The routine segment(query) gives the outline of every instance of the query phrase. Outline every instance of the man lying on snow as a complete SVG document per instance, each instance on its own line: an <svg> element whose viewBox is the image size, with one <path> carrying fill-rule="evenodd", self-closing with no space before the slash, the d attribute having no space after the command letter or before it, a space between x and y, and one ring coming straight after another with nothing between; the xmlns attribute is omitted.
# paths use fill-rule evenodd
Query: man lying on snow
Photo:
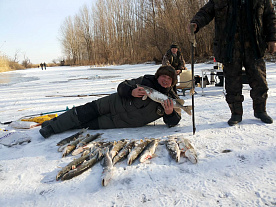
<svg viewBox="0 0 276 207"><path fill-rule="evenodd" d="M82 128L97 129L127 128L134 127L141 127L162 117L164 122L168 127L172 127L178 124L181 118L181 116L174 110L172 101L168 99L161 104L150 99L142 100L142 97L147 94L142 87L137 87L137 84L148 86L166 95L175 99L179 99L172 88L177 82L177 77L175 71L175 69L170 66L162 66L156 71L155 75L145 75L137 79L125 80L124 82L120 83L117 89L117 93L113 94L71 109L68 111L49 121L45 121L42 125L42 127L39 131L44 138L47 138L54 134L63 132L70 129Z"/></svg>

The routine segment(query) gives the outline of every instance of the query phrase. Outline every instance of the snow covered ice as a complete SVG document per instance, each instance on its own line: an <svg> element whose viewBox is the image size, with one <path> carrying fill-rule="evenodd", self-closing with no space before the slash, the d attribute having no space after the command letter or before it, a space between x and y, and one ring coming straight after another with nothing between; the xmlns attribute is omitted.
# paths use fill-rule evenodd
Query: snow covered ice
<svg viewBox="0 0 276 207"><path fill-rule="evenodd" d="M138 159L129 167L125 160L116 164L112 179L106 187L101 186L102 167L99 162L93 167L82 174L68 181L56 181L55 177L61 168L66 165L75 158L71 156L63 157L56 144L61 140L75 133L80 130L72 130L44 139L39 133L40 126L29 129L15 129L8 125L0 125L0 129L13 130L26 133L31 137L31 143L9 147L0 144L0 207L39 206L134 206L241 206L276 206L276 157L275 124L265 124L254 117L250 95L250 88L246 83L242 91L245 96L243 122L230 128L227 123L230 116L230 112L222 92L222 88L209 85L204 89L204 97L200 88L196 87L195 107L196 132L193 136L192 118L182 111L182 119L177 127L167 128L161 119L144 127L102 130L88 130L89 134L103 133L101 140L139 139L150 138L163 138L180 135L190 140L198 155L198 163L194 164L182 156L179 163L171 159L165 145L158 145L155 157L145 163L139 163ZM37 68L0 73L0 92L1 96L0 109L0 122L16 121L21 117L28 115L61 110L86 103L108 94L116 92L117 85L125 79L136 78L145 74L154 74L160 65L148 64L109 66L99 68L86 66L76 67L53 67L43 71ZM269 115L276 121L276 63L267 63L267 79L269 87L267 109ZM195 64L195 74L201 75L201 69L209 69L214 66L210 64ZM186 96L181 96L185 101L185 105L191 105L191 97L187 92Z"/></svg>

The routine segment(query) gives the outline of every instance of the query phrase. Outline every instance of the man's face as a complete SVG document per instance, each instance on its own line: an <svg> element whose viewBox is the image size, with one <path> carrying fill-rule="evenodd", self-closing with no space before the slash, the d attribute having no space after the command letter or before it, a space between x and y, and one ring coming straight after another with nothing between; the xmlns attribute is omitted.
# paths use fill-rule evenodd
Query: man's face
<svg viewBox="0 0 276 207"><path fill-rule="evenodd" d="M167 88L171 86L172 84L172 78L170 76L164 75L160 75L157 80L158 80L158 82L162 87Z"/></svg>
<svg viewBox="0 0 276 207"><path fill-rule="evenodd" d="M178 48L171 48L171 52L174 54L176 54L178 50Z"/></svg>

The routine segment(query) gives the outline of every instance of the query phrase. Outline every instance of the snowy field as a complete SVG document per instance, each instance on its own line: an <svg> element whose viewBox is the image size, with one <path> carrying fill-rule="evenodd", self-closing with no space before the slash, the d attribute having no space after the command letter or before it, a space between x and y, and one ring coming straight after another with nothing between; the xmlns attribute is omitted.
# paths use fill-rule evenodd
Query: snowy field
<svg viewBox="0 0 276 207"><path fill-rule="evenodd" d="M30 143L8 147L0 144L0 207L9 207L36 206L43 207L70 206L74 207L81 206L152 206L157 207L182 206L239 206L243 207L256 206L276 206L276 160L275 123L268 125L253 117L252 101L249 95L250 89L248 85L244 85L243 92L245 97L243 121L236 126L229 127L227 122L230 117L230 111L226 103L222 88L209 85L204 90L204 97L200 88L196 87L195 107L196 132L193 136L192 118L182 111L182 119L177 127L167 128L161 119L141 128L100 130L89 130L89 134L104 133L99 140L111 141L123 139L166 138L171 135L176 136L181 135L190 140L197 152L199 161L196 165L182 156L178 164L169 155L165 145L159 145L156 151L156 156L147 163L141 163L137 160L129 167L125 159L115 165L116 170L113 177L108 186L102 187L101 182L102 165L98 163L93 167L82 174L68 181L56 181L55 177L61 168L67 165L75 157L69 156L62 158L62 153L57 151L56 143L80 130L72 130L44 139L39 133L40 126L30 129L16 129L8 125L0 125L1 130L16 131L28 134L31 139ZM146 64L138 65L108 66L99 68L89 67L53 67L46 70L32 69L0 73L0 122L16 121L23 116L61 110L87 103L104 95L116 92L117 85L124 80L138 77L147 74L154 74L160 65ZM276 121L276 63L267 63L267 78L269 86L267 110L270 116ZM195 64L195 74L201 75L201 69L208 69L213 68L213 64ZM187 92L185 97L181 96L185 101L185 105L191 105L191 97Z"/></svg>

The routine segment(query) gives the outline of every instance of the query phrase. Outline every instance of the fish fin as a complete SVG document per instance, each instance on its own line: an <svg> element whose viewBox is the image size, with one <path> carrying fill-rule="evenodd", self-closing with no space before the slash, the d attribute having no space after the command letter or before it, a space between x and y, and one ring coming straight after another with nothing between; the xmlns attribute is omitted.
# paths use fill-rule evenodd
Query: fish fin
<svg viewBox="0 0 276 207"><path fill-rule="evenodd" d="M142 100L146 100L147 99L147 95L144 95L142 98Z"/></svg>
<svg viewBox="0 0 276 207"><path fill-rule="evenodd" d="M189 160L194 164L195 164L199 161L198 160L197 156L194 150L187 150L185 153L185 157L189 158L187 159Z"/></svg>
<svg viewBox="0 0 276 207"><path fill-rule="evenodd" d="M174 100L180 104L180 105L184 105L185 101L182 99L176 99Z"/></svg>
<svg viewBox="0 0 276 207"><path fill-rule="evenodd" d="M192 106L188 105L190 106L185 106L181 107L187 114L192 115L192 111L191 113L192 109Z"/></svg>
<svg viewBox="0 0 276 207"><path fill-rule="evenodd" d="M181 117L181 109L179 108L174 108L174 109Z"/></svg>
<svg viewBox="0 0 276 207"><path fill-rule="evenodd" d="M192 90L191 88L189 94L192 95L196 94L195 93L195 91L193 87Z"/></svg>

